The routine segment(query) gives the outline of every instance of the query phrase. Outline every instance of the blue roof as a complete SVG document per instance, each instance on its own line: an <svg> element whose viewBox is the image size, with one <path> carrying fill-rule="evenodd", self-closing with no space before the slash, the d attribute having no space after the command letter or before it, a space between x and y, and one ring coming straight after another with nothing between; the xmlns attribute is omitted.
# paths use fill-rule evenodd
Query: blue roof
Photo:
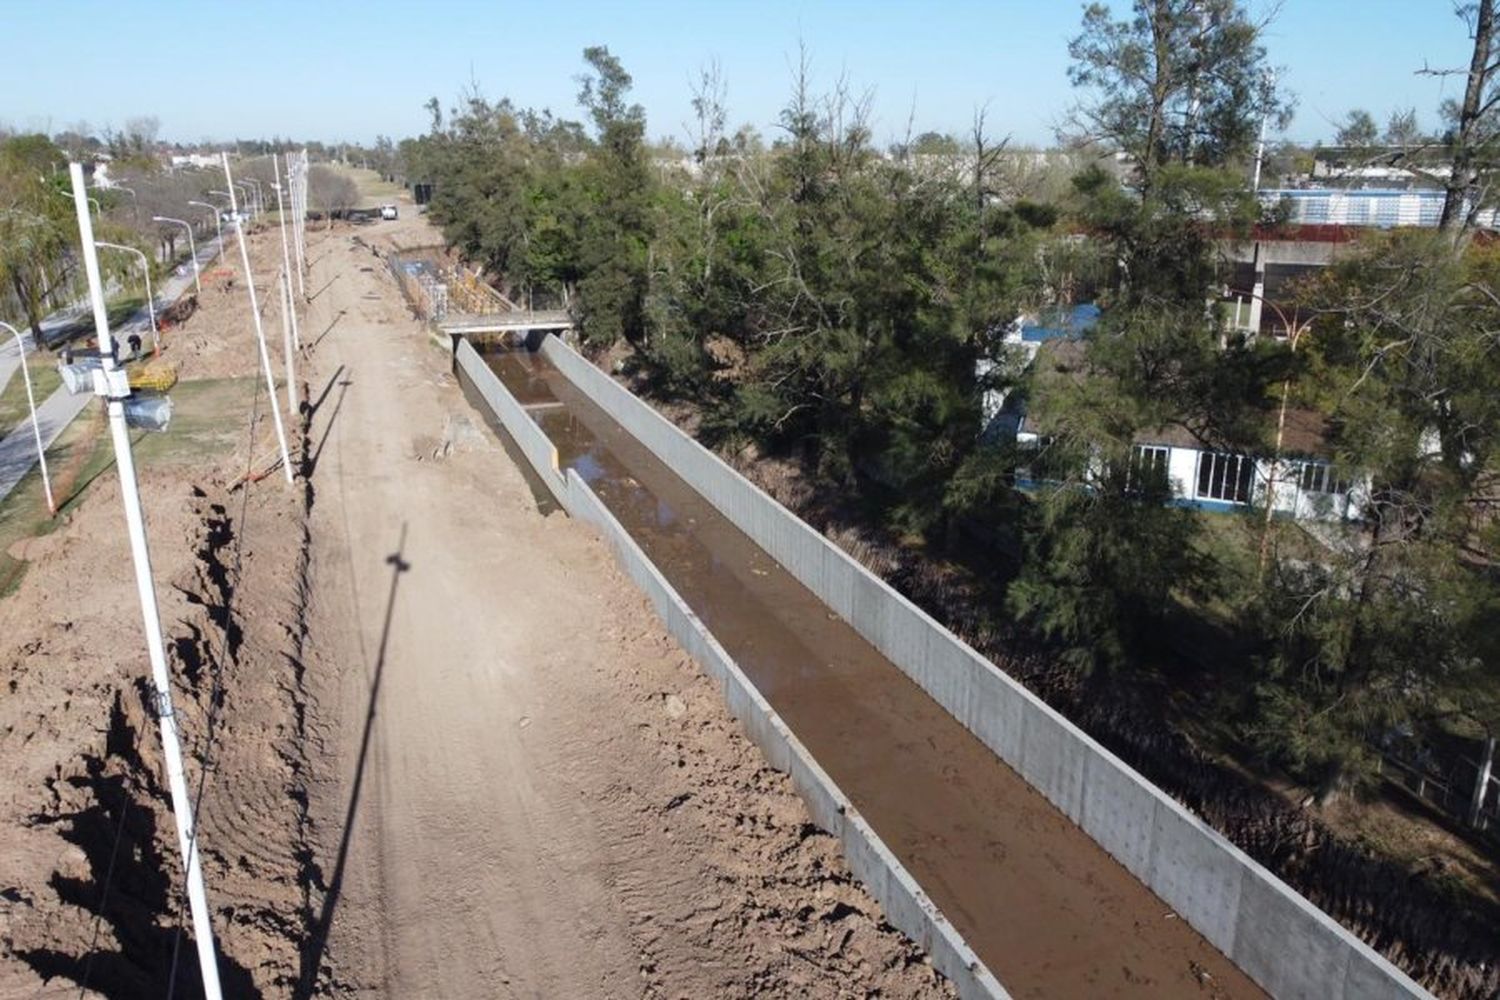
<svg viewBox="0 0 1500 1000"><path fill-rule="evenodd" d="M1028 342L1043 342L1055 339L1075 339L1098 322L1102 311L1092 303L1083 303L1066 310L1059 308L1049 310L1034 323L1022 323L1021 340Z"/></svg>

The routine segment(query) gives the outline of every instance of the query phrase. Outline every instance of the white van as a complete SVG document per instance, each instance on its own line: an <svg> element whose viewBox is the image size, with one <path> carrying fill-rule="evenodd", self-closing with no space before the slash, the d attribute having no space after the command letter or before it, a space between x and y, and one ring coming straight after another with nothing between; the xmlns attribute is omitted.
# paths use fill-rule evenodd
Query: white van
<svg viewBox="0 0 1500 1000"><path fill-rule="evenodd" d="M387 204L380 207L380 216L382 220L394 220L398 218L397 207L393 204Z"/></svg>

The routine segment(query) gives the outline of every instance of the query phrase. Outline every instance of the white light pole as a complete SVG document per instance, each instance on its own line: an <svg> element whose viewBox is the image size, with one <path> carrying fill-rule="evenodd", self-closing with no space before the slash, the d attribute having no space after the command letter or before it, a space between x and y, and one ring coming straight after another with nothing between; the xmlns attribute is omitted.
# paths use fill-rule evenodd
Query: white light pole
<svg viewBox="0 0 1500 1000"><path fill-rule="evenodd" d="M275 393L274 376L257 302L254 281L241 221L232 194L231 208L238 237L252 317L256 333L276 433L278 440L286 482L290 485L293 481L293 473L290 461L285 431ZM228 154L224 151L221 155L226 181L232 192L234 185L229 164Z"/></svg>
<svg viewBox="0 0 1500 1000"><path fill-rule="evenodd" d="M201 297L201 289L200 272L191 225L187 221L161 216L153 216L153 221L161 223L168 223L182 226L187 232L194 272L195 288L196 294Z"/></svg>
<svg viewBox="0 0 1500 1000"><path fill-rule="evenodd" d="M294 336L293 326L288 317L294 315L289 274L283 269L278 276L278 293L280 300L287 384L286 389L289 415L299 412L299 392L296 378Z"/></svg>
<svg viewBox="0 0 1500 1000"><path fill-rule="evenodd" d="M216 206L199 201L190 200L186 203L191 206L207 209L211 213L215 226L219 260L222 265L224 255L220 211Z"/></svg>
<svg viewBox="0 0 1500 1000"><path fill-rule="evenodd" d="M273 152L273 170L276 174L276 181L271 184L276 194L280 233L283 255L283 273L287 282L288 299L290 299L290 280L291 264L285 214L282 196L282 186L280 182L280 165L278 155ZM295 309L291 313L291 328L293 344L300 350L300 337Z"/></svg>
<svg viewBox="0 0 1500 1000"><path fill-rule="evenodd" d="M299 294L306 298L304 275L307 268L305 238L307 179L308 171L306 153L304 149L298 156L297 169L297 181L294 193L294 214L296 243L299 260L297 271L298 287Z"/></svg>
<svg viewBox="0 0 1500 1000"><path fill-rule="evenodd" d="M150 281L149 270L149 262L145 254L136 248L104 241L94 241L94 246L122 251L134 254L140 259L145 277L146 294L151 330L153 337L153 352L159 355L159 341L154 309L154 298Z"/></svg>
<svg viewBox="0 0 1500 1000"><path fill-rule="evenodd" d="M101 368L95 380L96 392L106 398L109 419L152 672L155 707L158 716L172 804L184 866L186 887L206 1000L222 1000L213 933L196 841L192 802L187 787L153 580L146 532L123 402L130 394L127 376L116 364L90 218L86 204L82 166L71 162L69 166L87 276L101 355Z"/></svg>
<svg viewBox="0 0 1500 1000"><path fill-rule="evenodd" d="M6 329L14 336L18 353L29 406L39 464L44 486L44 491L49 513L55 516L57 511L50 483L50 478L45 457L45 451L40 433L32 383L27 365L22 335L19 330L7 323L0 322L0 326Z"/></svg>

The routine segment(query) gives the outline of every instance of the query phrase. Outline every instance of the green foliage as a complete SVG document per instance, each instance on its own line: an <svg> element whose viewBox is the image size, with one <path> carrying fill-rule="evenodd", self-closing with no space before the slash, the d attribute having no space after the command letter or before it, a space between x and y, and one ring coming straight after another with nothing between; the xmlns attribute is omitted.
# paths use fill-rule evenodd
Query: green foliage
<svg viewBox="0 0 1500 1000"><path fill-rule="evenodd" d="M67 179L65 155L43 135L18 135L0 140L0 284L11 293L25 315L27 324L40 336L40 323L45 312L44 297L65 266L69 247L77 244L77 229L71 191Z"/></svg>

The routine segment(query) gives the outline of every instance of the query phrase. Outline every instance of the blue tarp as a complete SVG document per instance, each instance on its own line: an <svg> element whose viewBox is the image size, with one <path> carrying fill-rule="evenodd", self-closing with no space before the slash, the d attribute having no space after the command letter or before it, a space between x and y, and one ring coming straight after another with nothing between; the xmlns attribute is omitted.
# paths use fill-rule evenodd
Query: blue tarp
<svg viewBox="0 0 1500 1000"><path fill-rule="evenodd" d="M1101 314L1100 308L1091 303L1084 303L1065 310L1061 308L1050 310L1035 322L1022 324L1021 339L1027 342L1042 342L1063 338L1071 339L1079 337L1088 329L1097 323Z"/></svg>

